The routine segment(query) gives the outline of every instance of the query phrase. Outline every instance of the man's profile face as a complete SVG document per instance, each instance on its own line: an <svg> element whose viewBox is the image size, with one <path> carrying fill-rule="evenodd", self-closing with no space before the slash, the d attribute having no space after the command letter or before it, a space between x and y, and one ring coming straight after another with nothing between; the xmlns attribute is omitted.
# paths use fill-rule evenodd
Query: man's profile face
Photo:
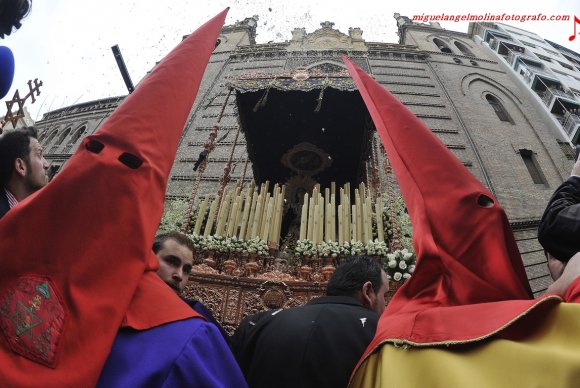
<svg viewBox="0 0 580 388"><path fill-rule="evenodd" d="M159 264L160 266L157 273L163 281L167 284L178 294L182 292L186 285L193 265L193 252L185 246L172 239L168 239L162 244L161 248L156 254L159 260Z"/></svg>
<svg viewBox="0 0 580 388"><path fill-rule="evenodd" d="M48 177L46 173L49 167L48 163L43 156L42 148L37 139L30 137L30 150L28 156L28 160L25 160L26 168L26 173L23 179L28 187L30 192L36 191L45 186L48 182Z"/></svg>

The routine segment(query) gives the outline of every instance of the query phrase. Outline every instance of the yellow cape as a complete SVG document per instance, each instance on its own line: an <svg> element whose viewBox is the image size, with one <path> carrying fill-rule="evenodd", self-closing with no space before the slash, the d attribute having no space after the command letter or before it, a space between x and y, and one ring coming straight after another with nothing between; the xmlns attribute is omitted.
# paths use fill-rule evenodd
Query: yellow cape
<svg viewBox="0 0 580 388"><path fill-rule="evenodd" d="M385 343L360 366L351 382L350 387L395 387L399 388L414 387L483 387L488 388L551 387L580 387L580 304L562 303L550 309L532 332L515 341L497 338L490 339L477 344L450 347L414 348L395 347L392 343Z"/></svg>

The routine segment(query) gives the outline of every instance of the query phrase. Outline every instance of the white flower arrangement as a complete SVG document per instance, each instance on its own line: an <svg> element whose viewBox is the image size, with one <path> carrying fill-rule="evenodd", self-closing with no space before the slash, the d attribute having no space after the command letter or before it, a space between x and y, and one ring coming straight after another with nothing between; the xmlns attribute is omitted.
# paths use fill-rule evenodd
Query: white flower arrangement
<svg viewBox="0 0 580 388"><path fill-rule="evenodd" d="M259 237L255 237L247 241L247 249L248 253L256 253L260 256L267 256L269 252L269 248L266 241L259 238Z"/></svg>
<svg viewBox="0 0 580 388"><path fill-rule="evenodd" d="M303 257L312 257L316 255L317 253L317 247L315 246L314 245L312 241L307 239L302 239L304 240L299 240L296 242L295 251L296 255Z"/></svg>
<svg viewBox="0 0 580 388"><path fill-rule="evenodd" d="M194 246L195 250L202 250L203 240L204 242L204 236L200 235L197 235L191 234L187 236L192 242L193 246Z"/></svg>
<svg viewBox="0 0 580 388"><path fill-rule="evenodd" d="M390 279L397 282L403 282L410 278L415 269L415 265L416 259L414 253L405 248L386 255L387 259L384 265L384 268L389 278Z"/></svg>
<svg viewBox="0 0 580 388"><path fill-rule="evenodd" d="M366 245L365 247L366 251L366 254L370 256L383 256L383 257L387 254L388 250L388 249L387 245L385 241L380 241L377 239L373 240L369 240Z"/></svg>
<svg viewBox="0 0 580 388"><path fill-rule="evenodd" d="M339 253L344 256L346 256L350 255L350 242L348 241L344 241L342 245L339 246Z"/></svg>
<svg viewBox="0 0 580 388"><path fill-rule="evenodd" d="M350 255L353 256L358 256L362 255L366 252L364 243L363 242L356 240L352 239L350 243Z"/></svg>
<svg viewBox="0 0 580 388"><path fill-rule="evenodd" d="M332 257L336 258L341 252L340 246L338 242L332 241L328 241L330 242L321 242L323 243L317 245L317 251L319 256L324 257Z"/></svg>

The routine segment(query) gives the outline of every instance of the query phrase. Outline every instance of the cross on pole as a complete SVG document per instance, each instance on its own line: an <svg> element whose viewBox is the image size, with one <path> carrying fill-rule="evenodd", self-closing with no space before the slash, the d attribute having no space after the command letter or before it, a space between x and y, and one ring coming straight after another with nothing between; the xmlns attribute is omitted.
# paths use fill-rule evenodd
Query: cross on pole
<svg viewBox="0 0 580 388"><path fill-rule="evenodd" d="M7 112L4 118L0 122L0 134L2 134L2 130L6 124L10 121L15 128L19 119L24 117L24 105L26 100L30 97L31 99L31 103L35 103L36 99L34 94L35 92L37 97L40 93L40 88L43 84L43 82L38 80L39 79L34 79L34 81L30 80L28 82L29 92L22 98L20 97L18 89L16 90L12 99L5 102L7 108ZM16 112L13 112L12 109L15 104L19 107Z"/></svg>

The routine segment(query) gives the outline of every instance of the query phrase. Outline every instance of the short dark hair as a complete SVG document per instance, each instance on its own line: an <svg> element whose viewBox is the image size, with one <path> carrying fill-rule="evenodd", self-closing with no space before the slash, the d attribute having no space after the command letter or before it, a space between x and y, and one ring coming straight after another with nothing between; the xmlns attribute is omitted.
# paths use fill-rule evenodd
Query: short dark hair
<svg viewBox="0 0 580 388"><path fill-rule="evenodd" d="M155 254L156 254L163 248L163 244L168 240L173 240L177 242L177 243L186 247L193 252L194 248L193 242L184 234L176 231L169 231L171 232L166 232L158 234L155 238L152 249Z"/></svg>
<svg viewBox="0 0 580 388"><path fill-rule="evenodd" d="M31 138L36 138L37 134L34 127L27 127L14 130L6 131L0 138L0 184L5 185L10 179L12 175L14 167L14 161L19 158L23 159L28 165L30 161L29 155L31 150L30 146Z"/></svg>
<svg viewBox="0 0 580 388"><path fill-rule="evenodd" d="M14 27L18 30L21 26L21 20L30 12L31 4L31 0L13 0L11 1L2 1L0 8L0 38L4 38L4 35L10 35Z"/></svg>
<svg viewBox="0 0 580 388"><path fill-rule="evenodd" d="M331 277L328 283L326 293L329 296L353 296L362 289L365 282L370 281L376 294L382 283L382 269L380 264L372 258L367 256L355 256L343 264L338 267Z"/></svg>

